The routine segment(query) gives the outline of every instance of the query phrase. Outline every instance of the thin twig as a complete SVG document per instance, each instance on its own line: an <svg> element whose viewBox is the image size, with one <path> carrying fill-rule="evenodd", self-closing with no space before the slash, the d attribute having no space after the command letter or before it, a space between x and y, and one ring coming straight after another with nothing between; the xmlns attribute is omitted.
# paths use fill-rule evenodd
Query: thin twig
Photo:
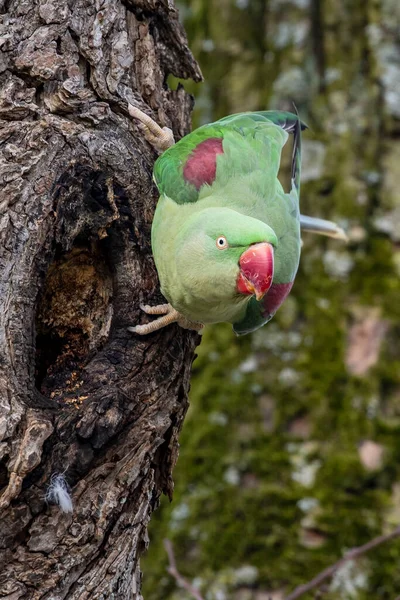
<svg viewBox="0 0 400 600"><path fill-rule="evenodd" d="M313 579L307 583L299 586L291 593L287 596L285 600L296 600L311 590L317 587L327 579L331 578L340 567L348 561L353 560L384 543L400 536L400 526L388 534L379 536L373 539L361 546L354 548L344 555L344 557L331 566L327 568L320 573Z"/></svg>
<svg viewBox="0 0 400 600"><path fill-rule="evenodd" d="M183 588L196 600L204 600L197 589L190 584L179 572L177 568L176 563L173 547L171 541L165 538L164 542L164 546L168 556L169 561L169 565L167 569L168 573L175 579L179 586Z"/></svg>

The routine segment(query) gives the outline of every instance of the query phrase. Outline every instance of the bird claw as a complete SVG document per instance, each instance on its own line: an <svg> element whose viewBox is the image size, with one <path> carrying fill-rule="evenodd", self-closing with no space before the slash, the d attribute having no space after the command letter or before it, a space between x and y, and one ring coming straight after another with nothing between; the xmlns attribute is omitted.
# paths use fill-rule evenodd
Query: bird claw
<svg viewBox="0 0 400 600"><path fill-rule="evenodd" d="M171 308L172 308L170 304L165 304L153 306L141 304L140 309L147 314L152 315L164 315L170 312Z"/></svg>
<svg viewBox="0 0 400 600"><path fill-rule="evenodd" d="M162 315L148 324L132 326L128 327L128 330L139 335L146 335L162 328L172 323L177 322L179 326L185 329L192 329L200 332L204 327L202 323L193 322L189 320L176 310L169 304L164 304L155 306L145 305L140 305L141 310L147 314L152 315Z"/></svg>
<svg viewBox="0 0 400 600"><path fill-rule="evenodd" d="M149 116L138 108L128 103L128 110L130 115L141 123L146 140L158 151L162 153L167 149L172 146L175 142L173 133L171 129L167 127L161 127Z"/></svg>
<svg viewBox="0 0 400 600"><path fill-rule="evenodd" d="M131 326L127 328L129 332L135 333L141 335L146 335L151 332L147 330L147 325L138 325L134 326Z"/></svg>

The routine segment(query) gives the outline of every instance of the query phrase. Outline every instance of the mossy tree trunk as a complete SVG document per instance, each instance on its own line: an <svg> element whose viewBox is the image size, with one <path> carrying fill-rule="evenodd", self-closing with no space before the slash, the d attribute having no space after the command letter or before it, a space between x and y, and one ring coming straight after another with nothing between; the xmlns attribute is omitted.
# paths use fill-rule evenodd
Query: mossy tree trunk
<svg viewBox="0 0 400 600"><path fill-rule="evenodd" d="M202 76L187 46L172 0L1 0L0 5L0 179L0 596L15 599L141 598L139 556L147 542L146 526L161 493L172 494L171 470L177 457L177 438L187 407L188 380L197 336L173 326L144 339L127 332L127 326L142 319L139 307L142 300L159 301L157 278L151 255L149 236L156 194L151 178L155 154L127 113L128 101L150 114L161 124L170 126L178 138L189 131L192 101L182 88L172 92L165 83L169 74L199 80ZM71 489L74 511L67 514L44 500L53 473L63 473Z"/></svg>
<svg viewBox="0 0 400 600"><path fill-rule="evenodd" d="M200 63L207 84L200 88L193 121L196 125L236 112L271 108L293 110L293 101L310 129L303 133L301 212L338 221L350 235L349 244L304 234L300 268L291 294L271 322L252 335L235 339L228 324L206 329L192 378L191 409L181 438L182 450L177 470L174 503L159 510L149 530L152 541L144 567L147 600L189 600L172 579L164 576L167 559L160 539L167 536L174 545L177 565L182 575L199 584L203 596L233 600L282 600L298 585L304 584L350 549L400 525L400 190L399 185L400 139L400 3L396 0L182 0L186 7L185 27L193 50ZM400 595L400 540L393 540L343 569L315 595L326 600L392 600Z"/></svg>

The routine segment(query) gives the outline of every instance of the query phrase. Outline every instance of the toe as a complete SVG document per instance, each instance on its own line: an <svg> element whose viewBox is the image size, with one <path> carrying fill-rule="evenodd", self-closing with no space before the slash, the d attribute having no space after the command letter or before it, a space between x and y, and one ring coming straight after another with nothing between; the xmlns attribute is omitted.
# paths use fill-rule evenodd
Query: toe
<svg viewBox="0 0 400 600"><path fill-rule="evenodd" d="M147 326L145 325L135 325L137 326L132 326L127 328L129 331L135 333L139 335L146 335L148 332Z"/></svg>

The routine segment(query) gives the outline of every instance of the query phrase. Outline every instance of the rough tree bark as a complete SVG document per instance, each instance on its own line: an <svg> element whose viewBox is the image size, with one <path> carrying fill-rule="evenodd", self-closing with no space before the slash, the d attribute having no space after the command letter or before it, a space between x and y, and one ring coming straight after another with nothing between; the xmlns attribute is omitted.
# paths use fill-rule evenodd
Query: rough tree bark
<svg viewBox="0 0 400 600"><path fill-rule="evenodd" d="M201 73L189 50L172 0L0 0L0 183L0 598L14 599L140 599L139 556L146 544L146 526L161 493L172 494L171 472L177 456L177 437L186 411L189 373L198 336L173 326L143 339L128 332L127 326L146 318L139 312L140 301L161 302L149 241L152 214L157 197L151 178L155 154L127 113L127 101L149 113L159 124L171 126L177 139L188 132L192 100L181 87L172 92L165 83L168 75L201 80ZM45 501L46 490L54 473L64 473L72 492L74 511L69 515Z"/></svg>

